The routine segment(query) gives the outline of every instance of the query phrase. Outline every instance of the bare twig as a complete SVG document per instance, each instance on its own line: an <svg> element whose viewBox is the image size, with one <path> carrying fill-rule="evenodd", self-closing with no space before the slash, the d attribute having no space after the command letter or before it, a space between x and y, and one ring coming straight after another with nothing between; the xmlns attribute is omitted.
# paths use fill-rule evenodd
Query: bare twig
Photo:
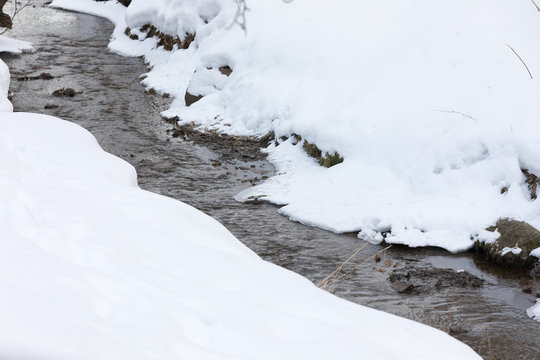
<svg viewBox="0 0 540 360"><path fill-rule="evenodd" d="M237 11L235 15L234 20L232 23L230 27L233 27L235 24L240 26L245 32L247 32L246 21L246 14L249 9L247 6L246 0L235 0L237 5ZM290 3L294 1L295 0L281 0L285 3Z"/></svg>
<svg viewBox="0 0 540 360"><path fill-rule="evenodd" d="M11 17L12 21L13 21L20 12L30 5L31 1L32 0L27 0L25 4L24 2L24 5L20 6L20 1L16 0L12 0L13 4L12 7L13 9ZM0 30L0 35L1 35L8 31L9 29L8 30L7 28L1 31ZM3 2L6 3L7 1Z"/></svg>
<svg viewBox="0 0 540 360"><path fill-rule="evenodd" d="M533 79L533 76L530 70L524 61L516 51L508 44L506 44L519 59L525 67L528 72L531 79Z"/></svg>
<svg viewBox="0 0 540 360"><path fill-rule="evenodd" d="M453 114L457 114L467 118L471 119L475 121L479 121L478 120L470 115L460 112L452 110L437 110L435 111L441 112Z"/></svg>
<svg viewBox="0 0 540 360"><path fill-rule="evenodd" d="M235 25L235 24L240 26L245 32L247 31L246 24L246 12L250 9L247 7L246 0L236 0L237 7L237 11L235 15L233 23L232 22L231 27Z"/></svg>
<svg viewBox="0 0 540 360"><path fill-rule="evenodd" d="M532 4L533 3L537 10L538 11L540 12L540 8L536 3L534 0L531 0Z"/></svg>

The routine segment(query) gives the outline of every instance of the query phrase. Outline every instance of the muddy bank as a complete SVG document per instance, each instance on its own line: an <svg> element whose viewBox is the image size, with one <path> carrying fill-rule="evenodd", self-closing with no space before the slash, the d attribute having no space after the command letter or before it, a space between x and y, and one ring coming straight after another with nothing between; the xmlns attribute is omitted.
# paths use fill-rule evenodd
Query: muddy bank
<svg viewBox="0 0 540 360"><path fill-rule="evenodd" d="M172 134L179 129L162 119L159 113L168 107L169 99L146 93L139 83L139 76L147 70L141 59L125 58L108 52L106 48L112 27L104 20L88 16L56 11L38 6L24 14L26 26L13 35L36 44L37 53L20 56L1 56L11 68L13 78L49 73L55 78L12 82L11 89L16 110L46 113L78 123L91 131L105 150L123 158L136 167L142 188L181 200L204 211L221 222L243 242L263 258L294 271L317 283L329 275L363 244L356 236L335 234L294 223L277 213L275 206L261 202L246 204L236 202L233 198L238 192L272 174L275 169L255 150L261 147L255 142L236 144L237 139L211 135L201 135L193 128ZM351 301L419 321L446 331L468 344L488 359L540 359L540 326L526 315L525 310L535 302L538 281L525 272L503 271L487 262L468 254L451 255L444 251L435 249L411 249L395 246L381 253L379 262L374 256L384 248L378 245L367 245L343 270L349 273L337 282L331 292ZM418 289L427 289L416 293L399 293L389 279L395 269L397 275L410 275L410 282ZM461 286L451 278L461 270L483 280L482 286ZM63 88L72 88L83 93L73 97L53 97L52 92ZM446 269L439 275L433 275L433 269ZM438 278L443 282L439 289L435 288ZM251 155L253 149L255 158L235 154ZM47 104L56 106L43 110Z"/></svg>
<svg viewBox="0 0 540 360"><path fill-rule="evenodd" d="M164 119L175 126L165 131L173 138L178 138L184 141L191 141L200 146L204 146L219 155L219 159L223 161L230 161L236 159L242 161L260 161L265 159L266 155L262 151L273 139L273 133L259 138L243 136L234 136L217 132L213 130L200 132L195 124L177 125L178 118Z"/></svg>

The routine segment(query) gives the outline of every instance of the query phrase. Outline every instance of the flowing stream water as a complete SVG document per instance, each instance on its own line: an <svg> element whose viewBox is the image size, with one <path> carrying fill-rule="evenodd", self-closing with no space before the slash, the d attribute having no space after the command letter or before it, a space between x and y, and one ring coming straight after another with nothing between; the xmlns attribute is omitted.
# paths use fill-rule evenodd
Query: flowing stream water
<svg viewBox="0 0 540 360"><path fill-rule="evenodd" d="M0 54L11 70L14 111L45 113L75 122L92 132L104 149L130 162L137 170L140 187L186 202L207 213L222 223L241 241L266 260L294 271L317 283L348 259L364 243L353 235L340 235L293 222L277 213L277 208L270 204L243 204L233 200L234 194L274 172L273 166L263 160L245 161L223 157L219 151L213 151L199 143L172 137L168 131L172 126L161 119L159 113L167 108L168 100L158 95L147 93L139 83L139 76L148 70L141 59L124 57L110 52L107 47L112 25L106 20L92 16L48 9L43 1L36 0L33 7L26 8L17 19L10 36L33 42L36 53L17 55ZM384 246L369 244L344 266L344 275L327 289L351 301L412 319L442 329L469 345L487 359L540 359L540 324L527 316L526 309L534 304L539 288L538 280L523 272L502 270L468 253L453 255L435 248L412 249L396 246L381 252ZM52 91L68 86L82 93L72 98L52 97ZM36 76L44 72L52 74L55 79L18 81L19 77ZM483 279L481 286L471 281L461 279L457 270L465 270L473 280ZM414 285L408 289L388 279L398 278ZM379 251L381 261L376 261L375 256Z"/></svg>

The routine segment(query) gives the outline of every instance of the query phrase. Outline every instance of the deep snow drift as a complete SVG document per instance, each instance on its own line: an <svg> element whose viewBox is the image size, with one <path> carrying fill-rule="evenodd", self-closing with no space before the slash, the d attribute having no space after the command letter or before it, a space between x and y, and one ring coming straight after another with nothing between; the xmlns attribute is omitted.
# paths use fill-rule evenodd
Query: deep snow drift
<svg viewBox="0 0 540 360"><path fill-rule="evenodd" d="M147 86L176 97L166 116L179 116L180 123L197 122L204 129L211 128L234 134L260 135L273 130L278 138L296 133L330 154L337 151L346 161L329 169L318 166L292 138L269 148L269 158L277 166L277 176L238 195L240 201L255 196L284 206L278 211L290 218L338 232L356 231L366 240L381 241L381 231L392 231L385 241L413 246L435 245L457 252L471 247L475 239L492 240L494 235L483 231L502 217L518 218L540 227L540 202L531 200L521 168L540 175L540 152L538 110L540 86L529 74L540 76L540 49L536 36L540 31L540 16L531 2L500 0L433 2L417 0L363 1L295 1L287 4L278 0L250 1L246 33L232 24L237 8L234 0L134 0L127 10L117 2L97 3L91 0L55 0L52 5L109 17L117 26L109 48L127 55L144 55L153 69L143 81ZM146 24L152 24L162 31L184 39L188 33L197 35L187 50L167 52L138 28ZM205 98L186 108L184 95L187 90ZM130 40L123 32L128 25L140 40ZM233 68L230 78L216 70L223 65Z"/></svg>
<svg viewBox="0 0 540 360"><path fill-rule="evenodd" d="M8 67L0 60L0 179L0 359L131 359L202 359L320 359L358 357L374 359L480 359L470 348L442 332L418 323L347 302L319 289L301 276L263 261L243 245L218 222L184 203L144 191L137 187L135 170L131 165L103 151L92 135L77 125L45 115L10 112L5 98L9 83Z"/></svg>

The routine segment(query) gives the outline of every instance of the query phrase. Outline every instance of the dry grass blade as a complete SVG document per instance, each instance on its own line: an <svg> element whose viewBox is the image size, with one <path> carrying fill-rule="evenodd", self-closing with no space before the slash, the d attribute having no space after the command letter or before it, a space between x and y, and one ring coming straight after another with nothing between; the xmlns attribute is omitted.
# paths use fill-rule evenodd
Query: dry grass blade
<svg viewBox="0 0 540 360"><path fill-rule="evenodd" d="M338 275L346 264L354 258L355 258L357 254L361 252L363 249L369 245L367 242L361 246L345 261L333 271L326 277L317 284L318 287L322 287L324 290L326 287L326 285L329 280L334 276Z"/></svg>
<svg viewBox="0 0 540 360"><path fill-rule="evenodd" d="M437 110L435 111L447 113L460 115L467 118L471 119L475 121L479 121L478 120L470 115L460 112L452 110Z"/></svg>
<svg viewBox="0 0 540 360"><path fill-rule="evenodd" d="M508 44L506 44L519 59L525 67L527 71L528 72L531 79L533 79L533 76L530 70L524 61L516 51Z"/></svg>
<svg viewBox="0 0 540 360"><path fill-rule="evenodd" d="M384 252L393 246L389 245L372 256L367 258L360 262L348 271L347 272L342 274L331 281L330 286L333 286L340 280L344 277L350 274L360 266L372 258L374 258L378 255Z"/></svg>
<svg viewBox="0 0 540 360"><path fill-rule="evenodd" d="M379 251L372 256L369 257L360 262L344 273L340 274L344 266L354 258L360 251L366 247L370 243L366 243L358 249L343 263L324 279L316 285L326 290L336 285L339 280L346 276L350 274L360 266L368 261L373 258L376 258L380 254L392 247L392 244Z"/></svg>

